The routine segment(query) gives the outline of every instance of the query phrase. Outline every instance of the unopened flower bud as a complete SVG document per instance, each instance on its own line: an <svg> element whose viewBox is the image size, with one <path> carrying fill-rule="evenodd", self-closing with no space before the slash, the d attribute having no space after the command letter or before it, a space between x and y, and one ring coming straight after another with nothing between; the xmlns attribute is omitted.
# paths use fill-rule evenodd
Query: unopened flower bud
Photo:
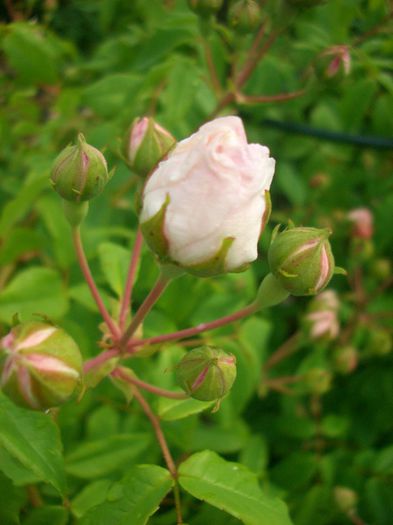
<svg viewBox="0 0 393 525"><path fill-rule="evenodd" d="M392 336L387 329L383 328L376 327L368 330L368 339L366 347L367 351L371 354L378 356L384 356L388 354L392 351L393 347L393 341Z"/></svg>
<svg viewBox="0 0 393 525"><path fill-rule="evenodd" d="M335 265L328 238L330 234L330 230L304 227L291 228L277 234L270 245L268 255L270 270L288 292L296 296L315 295L325 288L334 273Z"/></svg>
<svg viewBox="0 0 393 525"><path fill-rule="evenodd" d="M351 489L347 487L341 486L335 486L334 489L334 498L338 508L344 513L346 514L354 510L355 510L357 504L358 498L356 492Z"/></svg>
<svg viewBox="0 0 393 525"><path fill-rule="evenodd" d="M269 217L270 207L269 190L276 162L269 155L268 147L257 144L248 144L242 121L239 117L229 116L216 119L203 125L196 133L178 143L165 160L161 162L149 178L144 188L140 221L143 234L148 245L157 255L161 263L173 264L192 274L200 276L210 276L228 272L243 271L258 255L257 247L259 238Z"/></svg>
<svg viewBox="0 0 393 525"><path fill-rule="evenodd" d="M0 339L0 382L2 390L17 404L34 409L45 409L57 406L67 401L81 381L82 365L82 358L78 347L74 340L63 330L47 323L37 322L27 322L15 326L8 335Z"/></svg>
<svg viewBox="0 0 393 525"><path fill-rule="evenodd" d="M332 375L330 371L324 369L318 368L314 368L307 371L304 376L304 383L307 389L311 394L322 395L329 391L331 387L332 379Z"/></svg>
<svg viewBox="0 0 393 525"><path fill-rule="evenodd" d="M337 75L340 72L341 68L345 75L347 75L350 73L351 65L351 58L348 46L344 45L337 46L333 46L322 53L322 56L333 56L325 71L325 75L327 78L331 78Z"/></svg>
<svg viewBox="0 0 393 525"><path fill-rule="evenodd" d="M304 323L306 331L311 339L322 339L331 340L337 338L339 331L339 324L337 316L337 312L339 307L339 301L336 293L332 290L326 290L311 300L308 306L308 312L305 316Z"/></svg>
<svg viewBox="0 0 393 525"><path fill-rule="evenodd" d="M352 233L353 237L356 237L361 239L368 240L372 238L373 234L373 216L371 212L368 208L358 208L350 211L347 216L348 220L352 223Z"/></svg>
<svg viewBox="0 0 393 525"><path fill-rule="evenodd" d="M89 200L101 193L111 176L108 172L106 161L102 153L91 145L87 144L82 134L80 134L76 145L66 147L59 155L54 162L52 169L50 178L54 189L65 200L78 203Z"/></svg>
<svg viewBox="0 0 393 525"><path fill-rule="evenodd" d="M220 9L223 4L223 0L188 0L188 4L191 9L196 13L202 16L207 16L216 12Z"/></svg>
<svg viewBox="0 0 393 525"><path fill-rule="evenodd" d="M354 371L357 366L358 362L358 352L354 347L350 346L345 346L343 347L339 347L334 350L333 357L333 361L334 367L337 372L341 374L349 374Z"/></svg>
<svg viewBox="0 0 393 525"><path fill-rule="evenodd" d="M229 22L234 28L240 32L245 33L253 31L260 25L262 18L262 12L260 7L256 1L252 0L239 0L231 6L229 13Z"/></svg>
<svg viewBox="0 0 393 525"><path fill-rule="evenodd" d="M206 345L190 351L186 354L177 366L176 370L177 380L179 384L187 394L196 399L203 401L211 401L220 399L228 393L232 386L236 377L236 360L235 356L215 347Z"/></svg>
<svg viewBox="0 0 393 525"><path fill-rule="evenodd" d="M158 124L150 117L144 117L140 118L136 118L132 124L127 134L124 149L125 157L128 164L134 172L142 177L147 176L156 165L160 159L162 159L175 144L176 140L170 133Z"/></svg>
<svg viewBox="0 0 393 525"><path fill-rule="evenodd" d="M380 280L384 280L388 278L392 273L392 264L390 259L386 258L379 258L375 260L374 260L372 264L371 270L373 274L376 278Z"/></svg>

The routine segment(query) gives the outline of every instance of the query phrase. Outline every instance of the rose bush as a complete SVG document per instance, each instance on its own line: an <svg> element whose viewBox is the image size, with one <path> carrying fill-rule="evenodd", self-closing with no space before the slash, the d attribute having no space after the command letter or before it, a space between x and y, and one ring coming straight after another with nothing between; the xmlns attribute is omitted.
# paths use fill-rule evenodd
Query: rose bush
<svg viewBox="0 0 393 525"><path fill-rule="evenodd" d="M274 174L275 160L269 156L268 148L258 144L248 144L241 118L230 116L216 119L202 126L199 131L177 144L167 159L161 162L146 184L143 194L143 204L140 220L146 240L162 261L171 262L196 275L213 275L230 271L238 271L257 258L257 245L259 237L268 217L269 209L268 191Z"/></svg>

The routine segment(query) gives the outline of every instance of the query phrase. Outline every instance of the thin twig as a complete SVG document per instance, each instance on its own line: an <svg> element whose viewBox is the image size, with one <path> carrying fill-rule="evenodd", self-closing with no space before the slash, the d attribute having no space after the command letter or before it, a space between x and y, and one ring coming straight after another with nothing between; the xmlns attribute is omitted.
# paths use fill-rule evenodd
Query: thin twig
<svg viewBox="0 0 393 525"><path fill-rule="evenodd" d="M113 376L131 383L136 386L159 396L174 399L187 399L189 396L182 392L175 392L155 386L143 381L136 377L133 377L123 372L122 368L117 368L112 374Z"/></svg>
<svg viewBox="0 0 393 525"><path fill-rule="evenodd" d="M133 285L134 285L136 274L142 246L143 242L143 237L140 228L138 228L132 253L123 297L122 299L119 317L119 322L120 330L123 330L126 321L127 315L131 307Z"/></svg>
<svg viewBox="0 0 393 525"><path fill-rule="evenodd" d="M102 317L108 328L114 340L117 340L120 334L119 330L107 310L103 302L91 272L84 250L79 227L73 229L72 233L72 237L78 261L83 274Z"/></svg>
<svg viewBox="0 0 393 525"><path fill-rule="evenodd" d="M269 358L266 362L264 366L264 370L268 370L284 359L288 357L294 353L299 349L299 343L301 336L300 332L296 332L281 345Z"/></svg>
<svg viewBox="0 0 393 525"><path fill-rule="evenodd" d="M176 332L139 340L132 340L127 347L127 352L134 353L136 347L151 344L159 344L170 341L191 337L206 331L215 329L226 325L253 314L260 308L254 303L251 304L236 312L210 322L200 324L195 327L184 329Z"/></svg>
<svg viewBox="0 0 393 525"><path fill-rule="evenodd" d="M120 348L124 348L127 344L129 339L135 332L144 319L161 295L171 280L161 275L156 282L154 286L136 313L128 327L122 336L120 342Z"/></svg>
<svg viewBox="0 0 393 525"><path fill-rule="evenodd" d="M134 396L150 421L156 436L158 443L160 447L166 464L175 484L174 491L177 520L177 525L183 525L179 488L177 484L178 472L161 427L159 419L154 413L146 400L137 387L133 384L131 384Z"/></svg>
<svg viewBox="0 0 393 525"><path fill-rule="evenodd" d="M300 90L288 93L282 93L275 95L246 95L242 93L236 93L236 101L240 104L253 104L275 102L283 102L297 98L305 94L305 89Z"/></svg>

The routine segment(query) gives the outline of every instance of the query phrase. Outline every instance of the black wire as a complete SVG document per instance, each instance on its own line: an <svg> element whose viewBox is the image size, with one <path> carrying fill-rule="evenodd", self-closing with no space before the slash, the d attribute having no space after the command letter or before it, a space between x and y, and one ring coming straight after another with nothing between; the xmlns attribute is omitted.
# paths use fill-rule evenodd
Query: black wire
<svg viewBox="0 0 393 525"><path fill-rule="evenodd" d="M323 140L340 143L349 144L361 147L366 147L376 149L393 149L393 139L389 138L374 136L365 136L355 135L339 132L330 131L318 128L314 128L308 125L289 122L278 121L271 119L264 119L262 122L263 125L278 129L290 133L308 136Z"/></svg>

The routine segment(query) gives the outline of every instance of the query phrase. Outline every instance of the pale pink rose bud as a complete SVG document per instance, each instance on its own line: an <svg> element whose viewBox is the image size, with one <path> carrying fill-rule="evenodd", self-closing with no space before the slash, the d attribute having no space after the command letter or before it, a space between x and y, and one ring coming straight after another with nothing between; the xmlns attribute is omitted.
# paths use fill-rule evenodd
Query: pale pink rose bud
<svg viewBox="0 0 393 525"><path fill-rule="evenodd" d="M329 78L336 76L341 69L341 67L345 75L347 75L350 73L351 65L351 58L348 46L344 45L340 45L338 46L334 46L325 51L322 55L332 55L333 57L331 61L327 67L325 71L325 75Z"/></svg>
<svg viewBox="0 0 393 525"><path fill-rule="evenodd" d="M373 237L373 216L370 210L366 208L357 208L349 212L347 216L349 220L353 225L352 232L352 236L363 239L368 240Z"/></svg>
<svg viewBox="0 0 393 525"><path fill-rule="evenodd" d="M170 133L157 123L150 117L143 117L141 118L136 118L132 124L126 136L124 147L124 151L126 160L131 169L140 176L145 177L175 144L176 140Z"/></svg>
<svg viewBox="0 0 393 525"><path fill-rule="evenodd" d="M332 290L327 290L316 296L310 303L308 307L308 312L305 317L305 327L307 332L312 339L320 339L333 340L339 335L339 322L337 316L339 305L339 301L336 293Z"/></svg>
<svg viewBox="0 0 393 525"><path fill-rule="evenodd" d="M82 358L78 347L74 340L63 330L47 323L37 322L28 322L20 324L13 328L9 334L0 340L0 382L1 388L16 404L35 409L47 409L64 403L72 394L81 381L82 365Z"/></svg>
<svg viewBox="0 0 393 525"><path fill-rule="evenodd" d="M275 235L269 248L268 257L270 269L273 274L288 292L296 296L315 295L325 288L333 275L335 267L333 256L328 238L330 234L329 229L319 229L307 227L293 227Z"/></svg>
<svg viewBox="0 0 393 525"><path fill-rule="evenodd" d="M147 243L163 263L172 263L195 275L208 276L234 271L240 271L257 258L257 243L270 211L269 190L276 162L269 155L269 148L256 144L248 144L242 121L238 117L230 116L216 119L202 126L199 131L177 144L166 160L162 161L147 182L143 194L140 222Z"/></svg>

